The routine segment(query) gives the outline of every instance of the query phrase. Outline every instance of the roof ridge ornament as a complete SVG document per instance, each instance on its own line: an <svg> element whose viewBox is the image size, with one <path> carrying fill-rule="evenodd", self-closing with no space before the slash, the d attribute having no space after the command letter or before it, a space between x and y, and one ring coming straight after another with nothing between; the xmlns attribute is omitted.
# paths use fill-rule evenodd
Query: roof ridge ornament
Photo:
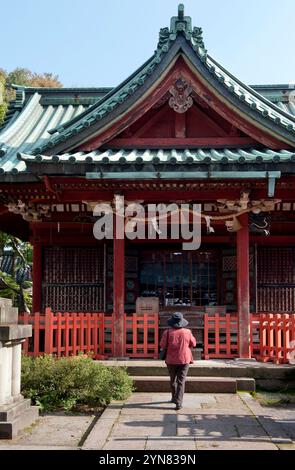
<svg viewBox="0 0 295 470"><path fill-rule="evenodd" d="M170 30L168 27L162 28L160 30L159 36L158 49L165 49L169 46L169 42L175 40L178 34L184 34L187 40L191 41L193 46L197 46L205 50L205 47L203 39L203 33L202 28L198 27L192 27L192 18L189 16L184 16L184 5L179 3L178 8L178 16L172 16L170 24Z"/></svg>

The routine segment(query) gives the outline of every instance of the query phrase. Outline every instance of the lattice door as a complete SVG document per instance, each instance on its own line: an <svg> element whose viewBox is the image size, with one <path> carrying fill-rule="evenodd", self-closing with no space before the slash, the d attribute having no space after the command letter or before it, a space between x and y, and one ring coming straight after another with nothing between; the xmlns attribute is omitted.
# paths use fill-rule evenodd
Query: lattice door
<svg viewBox="0 0 295 470"><path fill-rule="evenodd" d="M43 273L42 298L42 308L50 307L54 312L99 312L104 310L104 287L105 283L104 279L105 275L104 247L100 246L98 247L51 247L45 248L43 255L43 263L44 269Z"/></svg>
<svg viewBox="0 0 295 470"><path fill-rule="evenodd" d="M258 312L272 312L276 313L291 312L295 312L295 247L266 247L262 248L258 248Z"/></svg>

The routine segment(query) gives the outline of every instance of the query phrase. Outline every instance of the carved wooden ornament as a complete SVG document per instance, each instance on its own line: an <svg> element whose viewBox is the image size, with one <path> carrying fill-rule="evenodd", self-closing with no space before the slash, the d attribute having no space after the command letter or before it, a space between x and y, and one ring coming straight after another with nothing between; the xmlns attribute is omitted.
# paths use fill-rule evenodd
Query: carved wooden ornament
<svg viewBox="0 0 295 470"><path fill-rule="evenodd" d="M169 100L169 106L176 112L181 114L185 113L188 109L192 107L193 103L192 97L190 96L193 90L191 86L183 79L178 79L174 86L170 87L169 91L172 96Z"/></svg>

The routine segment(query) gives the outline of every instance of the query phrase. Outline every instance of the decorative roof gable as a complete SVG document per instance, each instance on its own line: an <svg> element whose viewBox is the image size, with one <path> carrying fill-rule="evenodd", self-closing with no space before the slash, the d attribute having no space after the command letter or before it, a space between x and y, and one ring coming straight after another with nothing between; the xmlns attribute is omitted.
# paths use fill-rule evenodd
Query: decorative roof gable
<svg viewBox="0 0 295 470"><path fill-rule="evenodd" d="M295 118L282 110L255 91L238 80L207 54L205 47L201 28L192 27L192 21L190 17L184 15L184 8L181 4L178 9L178 16L172 17L170 28L161 29L157 48L153 56L131 76L120 85L111 91L101 100L73 119L58 127L53 130L53 136L42 145L34 148L33 154L48 154L52 152L58 153L79 148L80 145L92 139L116 121L118 117L129 112L154 86L161 76L168 72L174 60L181 55L193 65L193 70L200 75L202 80L206 82L221 100L238 114L265 132L279 143L275 147L290 148L295 146ZM263 144L275 148L270 141L264 140Z"/></svg>
<svg viewBox="0 0 295 470"><path fill-rule="evenodd" d="M44 156L70 155L80 151L85 154L100 149L127 129L170 93L169 105L177 113L189 113L193 103L203 102L224 119L229 118L235 127L258 143L258 148L268 148L279 152L283 149L292 151L295 147L295 106L286 101L286 87L250 87L242 83L219 64L208 54L203 39L201 28L193 27L191 18L184 15L184 6L179 4L177 16L172 17L170 27L160 29L158 44L153 56L121 84L114 89L62 89L58 90L28 89L18 90L18 98L11 106L11 110L4 127L0 132L0 173L22 173L27 171L26 162L32 162L34 157L25 159L25 155L37 156L35 161L41 161ZM183 66L189 71L188 80L181 75ZM179 149L189 149L191 144L187 141ZM182 88L183 77L187 84ZM202 146L193 145L192 150ZM256 135L251 134L254 128Z"/></svg>

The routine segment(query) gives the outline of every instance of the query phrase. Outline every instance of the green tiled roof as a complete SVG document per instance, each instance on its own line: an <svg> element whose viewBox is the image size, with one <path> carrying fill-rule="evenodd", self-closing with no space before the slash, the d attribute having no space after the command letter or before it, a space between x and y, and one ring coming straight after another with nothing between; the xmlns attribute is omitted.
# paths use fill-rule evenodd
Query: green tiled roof
<svg viewBox="0 0 295 470"><path fill-rule="evenodd" d="M102 98L111 89L99 88L74 88L70 89L64 88L59 89L41 88L17 87L16 92L16 100L10 104L10 110L5 123L0 131L0 173L20 173L26 171L26 166L24 162L20 162L17 158L17 152L31 152L35 145L41 145L49 139L51 129L57 125L62 124L80 114L91 105Z"/></svg>
<svg viewBox="0 0 295 470"><path fill-rule="evenodd" d="M49 156L41 155L36 156L23 154L18 154L19 160L28 163L34 163L47 164L52 163L57 164L57 174L58 172L58 165L67 164L77 165L82 164L113 165L146 165L150 164L157 165L165 164L174 165L184 164L188 165L199 164L209 164L220 163L225 165L230 164L238 164L242 165L246 163L256 164L271 163L282 163L295 162L295 152L285 150L279 151L273 151L269 149L196 149L192 150L188 149L182 150L146 150L138 149L128 150L123 149L119 150L112 150L69 153Z"/></svg>
<svg viewBox="0 0 295 470"><path fill-rule="evenodd" d="M175 53L179 53L184 49L188 50L197 61L198 70L202 73L210 76L215 87L232 96L236 107L242 106L259 119L280 134L280 132L295 144L295 107L294 100L290 100L290 93L294 93L294 86L284 85L260 85L246 86L234 77L208 55L204 44L201 28L193 28L191 18L185 15L181 6L178 15L172 18L170 28L163 28L160 32L159 43L153 56L119 86L115 88L60 88L62 89L16 87L16 99L10 105L6 121L0 130L0 174L16 174L29 172L26 162L34 160L31 155L36 155L36 162L46 159L51 162L68 161L75 163L96 161L105 152L77 153L64 154L66 150L74 147L69 146L64 150L59 151L60 156L50 156L50 152L57 153L54 148L93 125L104 125L106 116L110 120L112 111L117 110L121 112L121 106L136 92L142 89L151 75L158 78L158 67L176 43ZM243 149L211 150L197 150L173 151L162 151L162 155L171 155L175 152L185 155L190 152L194 161L202 161L202 155L206 154L213 162L220 157L225 162L228 157L243 161L243 156L256 162L256 152L261 152L257 157L257 164L262 160L270 162L272 157L282 161L293 160L293 152L273 152L269 150L247 150ZM132 151L109 151L114 161L119 152L123 152L120 158L124 159L126 154L131 157ZM27 156L20 160L16 157L18 153ZM138 159L142 151L135 150ZM148 151L144 154L147 159Z"/></svg>

